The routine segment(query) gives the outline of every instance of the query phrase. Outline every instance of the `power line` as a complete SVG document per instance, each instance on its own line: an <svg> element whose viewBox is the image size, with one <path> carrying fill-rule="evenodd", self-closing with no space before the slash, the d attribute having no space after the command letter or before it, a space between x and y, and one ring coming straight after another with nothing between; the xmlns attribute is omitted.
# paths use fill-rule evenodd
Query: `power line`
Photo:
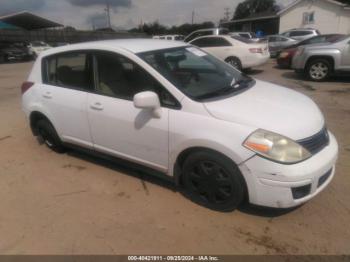
<svg viewBox="0 0 350 262"><path fill-rule="evenodd" d="M106 0L106 7L105 9L107 18L107 22L108 28L111 28L111 22L110 11L110 7L109 0Z"/></svg>

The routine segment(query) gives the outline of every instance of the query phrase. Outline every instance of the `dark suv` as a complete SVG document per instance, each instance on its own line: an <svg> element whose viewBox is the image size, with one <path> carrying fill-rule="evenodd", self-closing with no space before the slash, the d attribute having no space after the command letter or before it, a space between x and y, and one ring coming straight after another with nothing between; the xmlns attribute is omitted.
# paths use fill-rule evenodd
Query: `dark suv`
<svg viewBox="0 0 350 262"><path fill-rule="evenodd" d="M28 61L33 59L33 56L31 55L26 43L16 43L0 42L0 63L16 61Z"/></svg>

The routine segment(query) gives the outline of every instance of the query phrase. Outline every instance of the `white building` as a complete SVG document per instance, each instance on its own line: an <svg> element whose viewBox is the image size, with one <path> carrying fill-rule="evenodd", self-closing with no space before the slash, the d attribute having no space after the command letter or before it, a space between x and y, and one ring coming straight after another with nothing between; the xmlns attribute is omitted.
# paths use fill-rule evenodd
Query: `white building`
<svg viewBox="0 0 350 262"><path fill-rule="evenodd" d="M261 30L267 34L271 34L282 33L290 29L297 28L311 28L318 29L323 34L337 33L350 34L350 5L344 4L335 0L296 0L295 2L278 12L265 12L260 14L256 14L244 19L234 20L222 24L222 26L228 27L233 30L244 31L256 31Z"/></svg>

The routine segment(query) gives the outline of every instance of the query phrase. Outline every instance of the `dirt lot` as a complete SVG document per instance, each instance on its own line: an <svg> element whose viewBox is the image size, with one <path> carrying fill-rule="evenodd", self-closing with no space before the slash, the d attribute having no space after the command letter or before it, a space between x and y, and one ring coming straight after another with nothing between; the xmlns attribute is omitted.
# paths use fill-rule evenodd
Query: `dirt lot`
<svg viewBox="0 0 350 262"><path fill-rule="evenodd" d="M157 179L152 178L141 172L133 171L121 165L98 160L76 153L60 155L51 152L33 138L20 108L20 84L26 77L31 67L31 63L0 65L0 218L0 254L210 254L350 254L350 120L350 78L335 79L325 83L317 84L300 80L292 71L276 69L272 61L263 67L251 72L254 77L290 87L306 94L314 99L324 112L329 128L336 136L340 145L340 155L337 167L336 177L328 188L312 201L297 209L287 212L282 212L246 207L232 213L220 213L211 211L192 203L185 198L170 185Z"/></svg>

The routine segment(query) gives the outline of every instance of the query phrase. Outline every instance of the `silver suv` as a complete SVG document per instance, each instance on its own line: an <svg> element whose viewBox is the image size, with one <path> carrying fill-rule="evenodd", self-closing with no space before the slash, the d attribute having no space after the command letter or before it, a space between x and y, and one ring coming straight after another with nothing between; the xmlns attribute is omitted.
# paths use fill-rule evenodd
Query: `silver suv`
<svg viewBox="0 0 350 262"><path fill-rule="evenodd" d="M303 28L299 29L293 29L285 32L281 34L281 35L295 39L301 41L315 36L320 35L320 33L319 31L315 29L308 28L304 29Z"/></svg>
<svg viewBox="0 0 350 262"><path fill-rule="evenodd" d="M293 59L292 68L298 72L303 73L313 81L322 81L326 79L333 74L345 73L350 74L350 35L339 38L335 43L325 43L299 47Z"/></svg>

